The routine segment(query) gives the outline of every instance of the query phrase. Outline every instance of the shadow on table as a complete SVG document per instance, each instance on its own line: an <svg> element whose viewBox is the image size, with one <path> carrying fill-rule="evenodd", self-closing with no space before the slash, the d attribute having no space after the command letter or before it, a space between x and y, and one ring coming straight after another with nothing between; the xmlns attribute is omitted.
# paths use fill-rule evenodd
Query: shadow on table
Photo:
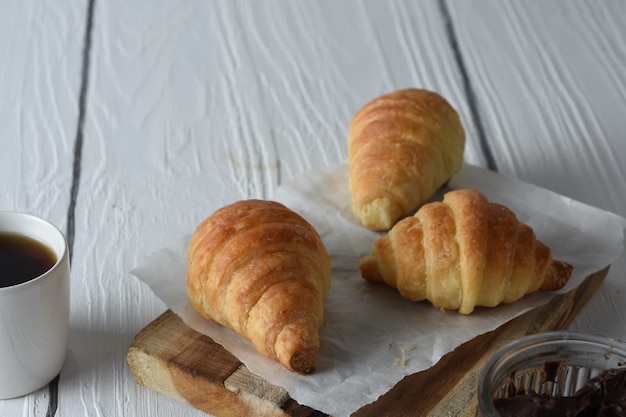
<svg viewBox="0 0 626 417"><path fill-rule="evenodd" d="M105 395L112 390L124 390L127 381L134 381L126 363L125 355L136 333L140 330L123 326L116 327L109 323L107 328L100 328L93 326L81 325L77 326L73 324L70 330L68 350L66 361L62 370L58 389L61 393L66 389L76 393L80 392L80 397Z"/></svg>

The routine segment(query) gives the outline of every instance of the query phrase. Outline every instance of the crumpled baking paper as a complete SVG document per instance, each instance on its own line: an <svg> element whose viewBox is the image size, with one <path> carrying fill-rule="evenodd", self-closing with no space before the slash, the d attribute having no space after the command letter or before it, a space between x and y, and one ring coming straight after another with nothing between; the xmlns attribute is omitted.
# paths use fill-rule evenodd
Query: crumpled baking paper
<svg viewBox="0 0 626 417"><path fill-rule="evenodd" d="M319 232L332 259L332 287L325 305L325 320L320 332L321 343L315 374L303 376L286 371L280 364L261 355L246 341L230 330L205 320L190 306L185 292L186 252L190 236L184 237L172 247L166 248L149 257L131 273L147 284L158 297L193 329L210 337L238 358L252 371L274 384L285 388L296 401L337 417L347 416L385 393L405 376L425 370L437 363L442 356L475 337L493 330L528 310L547 303L556 293L535 293L509 305L501 305L495 308L478 308L469 316L439 309L426 302L414 303L402 299L396 291L382 284L369 284L360 277L358 262L361 257L369 254L373 243L381 234L363 228L352 213L347 164L340 164L326 169L303 174L278 188L271 199L281 202L307 219ZM573 275L567 286L558 292L567 292L579 285L585 277L610 265L623 251L626 219L510 177L467 164L432 200L440 200L447 190L476 187L491 200L511 208L520 220L532 226L538 238L552 249L553 257L574 265Z"/></svg>

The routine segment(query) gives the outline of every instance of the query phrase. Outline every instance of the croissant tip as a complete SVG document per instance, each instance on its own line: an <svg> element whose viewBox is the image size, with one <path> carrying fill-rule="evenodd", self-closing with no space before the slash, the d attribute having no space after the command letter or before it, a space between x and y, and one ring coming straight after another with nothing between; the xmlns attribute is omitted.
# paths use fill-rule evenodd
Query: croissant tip
<svg viewBox="0 0 626 417"><path fill-rule="evenodd" d="M298 373L303 374L312 374L315 370L315 357L316 351L313 349L302 349L302 350L295 352L290 361L290 366L292 370Z"/></svg>
<svg viewBox="0 0 626 417"><path fill-rule="evenodd" d="M540 290L547 291L555 291L560 289L564 287L570 279L573 269L572 265L562 261L553 261L550 267L550 270Z"/></svg>
<svg viewBox="0 0 626 417"><path fill-rule="evenodd" d="M383 281L381 273L379 268L377 262L376 258L370 255L362 258L359 262L359 267L363 278L369 281L377 282L379 281Z"/></svg>
<svg viewBox="0 0 626 417"><path fill-rule="evenodd" d="M367 228L374 231L389 231L396 222L402 215L402 209L397 202L387 197L379 197L362 206L358 215L363 225Z"/></svg>

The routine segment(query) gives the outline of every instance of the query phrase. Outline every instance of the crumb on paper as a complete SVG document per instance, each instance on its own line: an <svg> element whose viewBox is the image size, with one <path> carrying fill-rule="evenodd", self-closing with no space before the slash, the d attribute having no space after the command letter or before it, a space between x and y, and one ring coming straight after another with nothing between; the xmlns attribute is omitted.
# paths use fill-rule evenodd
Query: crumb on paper
<svg viewBox="0 0 626 417"><path fill-rule="evenodd" d="M394 361L394 365L397 366L406 366L407 362L407 359L405 353L413 350L417 347L413 344L409 344L405 345L400 348L401 356L402 357L397 357Z"/></svg>
<svg viewBox="0 0 626 417"><path fill-rule="evenodd" d="M426 317L422 314L418 314L413 317L414 320L419 321L426 319L424 318Z"/></svg>
<svg viewBox="0 0 626 417"><path fill-rule="evenodd" d="M403 358L396 358L394 362L394 365L397 366L406 366L406 360Z"/></svg>

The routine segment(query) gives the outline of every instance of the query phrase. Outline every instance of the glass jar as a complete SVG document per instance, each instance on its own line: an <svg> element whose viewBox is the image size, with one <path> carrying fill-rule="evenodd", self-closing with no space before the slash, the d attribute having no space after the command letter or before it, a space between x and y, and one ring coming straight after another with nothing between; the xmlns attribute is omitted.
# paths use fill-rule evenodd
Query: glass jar
<svg viewBox="0 0 626 417"><path fill-rule="evenodd" d="M480 375L478 383L478 404L477 417L500 417L493 403L494 399L511 397L517 393L532 392L554 396L571 396L589 380L605 370L626 366L626 343L609 337L588 333L569 331L554 331L527 336L506 346L495 354L486 364Z"/></svg>

